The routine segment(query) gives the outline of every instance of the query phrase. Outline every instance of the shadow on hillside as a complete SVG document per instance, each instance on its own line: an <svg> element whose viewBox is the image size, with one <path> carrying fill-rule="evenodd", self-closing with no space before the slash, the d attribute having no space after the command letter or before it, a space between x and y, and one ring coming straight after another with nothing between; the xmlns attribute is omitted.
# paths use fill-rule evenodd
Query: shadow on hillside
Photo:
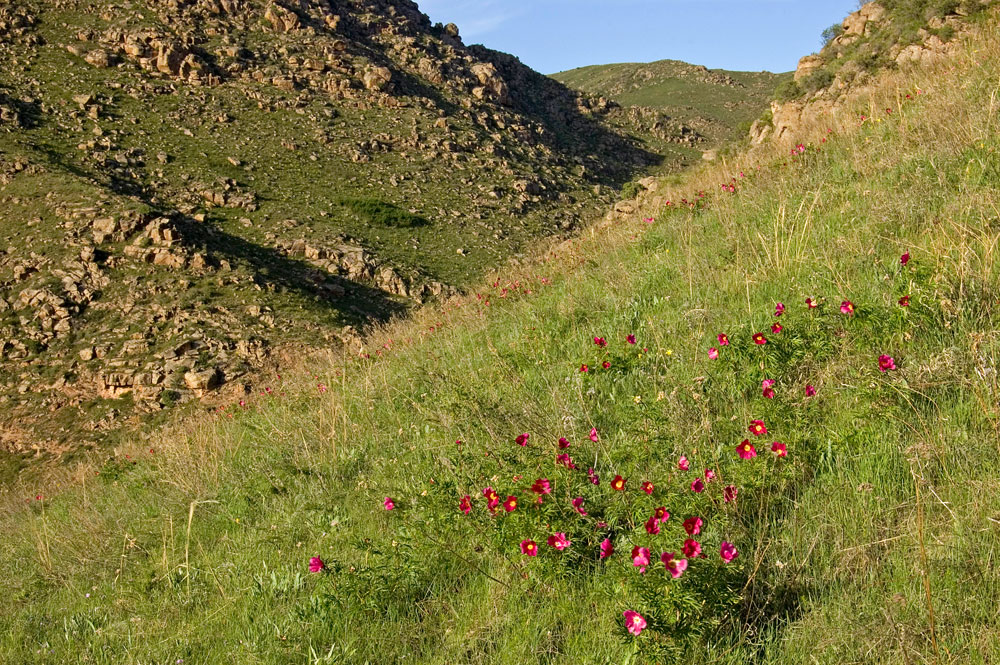
<svg viewBox="0 0 1000 665"><path fill-rule="evenodd" d="M215 264L226 261L235 268L244 267L253 274L253 282L263 289L291 292L312 299L319 307L336 312L340 323L350 324L360 329L387 322L408 312L405 301L384 291L316 268L302 260L289 257L273 247L264 246L227 232L210 222L198 222L152 200L145 184L118 168L89 171L66 161L53 148L37 147L52 166L118 194L141 202L151 209L150 218L167 217L180 237L181 244L191 251L204 251Z"/></svg>

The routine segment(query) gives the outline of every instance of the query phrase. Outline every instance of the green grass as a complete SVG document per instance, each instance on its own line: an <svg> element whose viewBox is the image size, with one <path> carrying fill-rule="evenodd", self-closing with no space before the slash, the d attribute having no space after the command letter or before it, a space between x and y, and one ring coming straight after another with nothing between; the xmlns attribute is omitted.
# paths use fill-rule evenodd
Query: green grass
<svg viewBox="0 0 1000 665"><path fill-rule="evenodd" d="M998 357L1000 143L994 125L998 43L990 34L954 62L955 71L887 81L868 104L851 109L830 139L797 158L746 158L693 175L667 193L672 200L709 190L704 207L657 209L651 226L637 218L606 225L545 253L541 260L466 299L423 312L369 342L368 358L334 357L289 369L272 391L146 442L136 442L99 467L82 466L72 486L41 502L25 487L3 520L0 544L0 655L16 663L534 663L708 662L721 663L989 663L1000 655L996 568L1000 423ZM656 552L680 547L679 520L690 513L705 516L705 553L678 581L665 579L661 564L640 577L628 562L629 544L653 542ZM756 460L742 463L733 452L751 419L762 418L790 451L787 460L774 459L761 439ZM720 501L721 480L695 496L675 466L682 453L695 473L708 466L741 489L735 505ZM608 521L618 552L602 564L595 559L597 530L566 507L578 491L592 514ZM546 546L536 560L519 555L515 542L559 530L568 531L575 545L561 555ZM485 514L480 488L522 496L524 509L494 519ZM660 500L675 514L662 536L647 537L640 522ZM541 475L552 479L555 492L540 510L530 509L525 483ZM559 435L569 437L577 473L554 466L551 452ZM621 626L624 609L640 610L652 625L635 640ZM740 558L724 566L717 554L721 539L738 545ZM891 104L896 112L857 127L852 119ZM721 331L733 341L714 362L706 354ZM616 473L629 478L630 492L613 494L607 484ZM898 370L880 374L875 361L883 353L894 356ZM461 516L457 501L466 492L475 498L473 516ZM320 555L328 566L325 574L308 573L309 557ZM775 400L761 397L762 378L777 379ZM893 102L913 85L926 93L901 105ZM716 192L742 169L736 195ZM593 465L602 486L590 487L582 472ZM635 487L644 478L658 485L650 498ZM772 340L762 348L748 341L759 330ZM853 318L839 313L844 298L857 305ZM527 430L532 445L522 450L512 440ZM805 297L823 299L820 309L807 310ZM384 496L396 499L396 511L382 509Z"/></svg>

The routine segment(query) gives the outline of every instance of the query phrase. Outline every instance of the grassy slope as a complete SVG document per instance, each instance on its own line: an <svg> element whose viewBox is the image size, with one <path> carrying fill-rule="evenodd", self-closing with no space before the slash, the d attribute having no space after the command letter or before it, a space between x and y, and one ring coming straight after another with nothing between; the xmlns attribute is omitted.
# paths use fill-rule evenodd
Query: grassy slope
<svg viewBox="0 0 1000 665"><path fill-rule="evenodd" d="M791 74L773 74L769 72L747 72L712 70L710 75L687 63L669 60L650 63L624 63L589 66L552 74L553 78L572 88L608 97L625 106L637 106L662 109L674 118L697 129L708 137L712 147L742 136L741 125L754 119L767 105L776 86ZM701 81L705 75L730 77L743 87Z"/></svg>
<svg viewBox="0 0 1000 665"><path fill-rule="evenodd" d="M370 361L334 359L234 415L133 446L102 469L79 469L85 484L10 513L0 545L0 651L9 662L175 663L408 662L466 663L585 662L705 662L990 662L999 654L996 574L998 438L997 331L1000 152L994 117L1000 48L995 41L974 45L953 69L890 78L869 105L847 116L831 141L800 159L714 167L692 177L682 190L711 189L741 169L752 175L733 197L709 193L707 210L659 210L652 226L635 220L596 230L519 276L520 285L422 314L413 324L386 332L382 356ZM619 554L602 567L583 554L589 536L577 526L570 554L527 560L515 551L528 523L485 518L478 488L517 492L513 474L549 476L560 489L574 480L539 451L564 434L580 466L595 465L604 484L586 496L615 526ZM607 498L607 480L617 472L631 479L636 504L635 483L649 477L677 517L697 510L708 518L704 540L717 549L673 585L654 572L640 580L626 560L628 546L646 536ZM688 479L673 472L679 454L742 483L736 506L682 491ZM621 628L621 611L641 608L649 617L672 598L708 600L671 608L690 621L665 638L650 630L634 641ZM764 448L753 464L738 462L732 449L754 417L763 417L790 449L782 467ZM762 350L748 343L749 335L772 324L775 301L786 302L785 330ZM592 336L608 337L613 369L583 376L577 367L600 359ZM716 563L720 538L737 543L742 556L727 568ZM734 341L713 364L705 355L720 330ZM477 498L475 517L460 520L455 505L465 491ZM900 370L882 375L874 367L878 353L893 354ZM766 374L778 379L776 400L762 400L759 381ZM887 107L895 111L857 129L853 117ZM310 576L305 563L322 554L332 573ZM535 448L519 451L511 439L530 430ZM859 306L850 321L836 311L842 297ZM916 85L926 93L902 105L895 101ZM824 297L824 307L810 315L804 297ZM704 579L719 583L722 601L699 586ZM400 505L392 514L380 508L387 493ZM800 396L807 381L820 391L811 401ZM646 354L621 342L635 332ZM907 292L914 300L906 311L895 302ZM587 442L591 425L601 432L600 444ZM914 257L905 270L897 260L905 250Z"/></svg>

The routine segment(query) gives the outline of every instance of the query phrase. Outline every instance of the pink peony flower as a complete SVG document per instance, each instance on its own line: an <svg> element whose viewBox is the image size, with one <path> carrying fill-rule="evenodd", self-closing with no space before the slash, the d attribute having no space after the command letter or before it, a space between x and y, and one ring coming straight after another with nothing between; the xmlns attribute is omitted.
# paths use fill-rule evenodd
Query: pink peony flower
<svg viewBox="0 0 1000 665"><path fill-rule="evenodd" d="M531 435L527 433L522 433L516 437L515 441L518 445L523 447L526 446Z"/></svg>
<svg viewBox="0 0 1000 665"><path fill-rule="evenodd" d="M707 482L713 481L716 477L716 473L713 469L707 468L704 471L704 477Z"/></svg>
<svg viewBox="0 0 1000 665"><path fill-rule="evenodd" d="M614 553L614 548L612 542L607 537L600 545L600 559L602 560L610 556Z"/></svg>
<svg viewBox="0 0 1000 665"><path fill-rule="evenodd" d="M690 558L697 557L701 552L701 546L699 542L689 538L684 541L682 548L684 555Z"/></svg>
<svg viewBox="0 0 1000 665"><path fill-rule="evenodd" d="M508 496L506 500L503 503L503 507L506 513L512 512L517 509L518 502L516 496Z"/></svg>
<svg viewBox="0 0 1000 665"><path fill-rule="evenodd" d="M531 486L531 491L537 494L542 495L551 493L551 485L548 479L538 478Z"/></svg>
<svg viewBox="0 0 1000 665"><path fill-rule="evenodd" d="M644 481L641 485L641 489L648 495L652 494L654 490L654 485L648 481Z"/></svg>
<svg viewBox="0 0 1000 665"><path fill-rule="evenodd" d="M309 569L311 573L317 573L324 569L325 565L320 557L312 557L309 561Z"/></svg>
<svg viewBox="0 0 1000 665"><path fill-rule="evenodd" d="M713 360L718 358L719 352L718 354L718 349L715 347L711 347L708 351L708 357Z"/></svg>
<svg viewBox="0 0 1000 665"><path fill-rule="evenodd" d="M785 306L780 302L776 303L774 315L775 317L779 317L783 314L785 310Z"/></svg>
<svg viewBox="0 0 1000 665"><path fill-rule="evenodd" d="M582 516L587 516L587 512L583 509L584 497L577 497L572 499L571 503L574 509Z"/></svg>
<svg viewBox="0 0 1000 665"><path fill-rule="evenodd" d="M697 493L701 493L704 491L705 487L704 483L701 478L696 478L691 484L691 488L693 492Z"/></svg>
<svg viewBox="0 0 1000 665"><path fill-rule="evenodd" d="M808 398L809 397L815 396L817 391L815 387L811 385L807 385L805 388L805 394Z"/></svg>
<svg viewBox="0 0 1000 665"><path fill-rule="evenodd" d="M538 550L537 545L534 541L530 540L523 540L520 544L520 549L522 554L533 557L537 556Z"/></svg>
<svg viewBox="0 0 1000 665"><path fill-rule="evenodd" d="M469 495L465 495L460 501L460 511L467 515L471 513L472 507L471 502L471 498Z"/></svg>
<svg viewBox="0 0 1000 665"><path fill-rule="evenodd" d="M720 547L720 554L722 559L727 563L733 561L739 554L735 546L729 542L723 541Z"/></svg>
<svg viewBox="0 0 1000 665"><path fill-rule="evenodd" d="M737 447L737 451L740 458L746 460L752 459L757 456L755 448L748 439L744 439Z"/></svg>
<svg viewBox="0 0 1000 665"><path fill-rule="evenodd" d="M547 538L547 543L551 546L561 551L570 546L571 542L566 537L565 533L561 532L557 532Z"/></svg>
<svg viewBox="0 0 1000 665"><path fill-rule="evenodd" d="M734 485L727 485L723 491L723 498L726 503L732 502L736 500L738 493L738 488Z"/></svg>
<svg viewBox="0 0 1000 665"><path fill-rule="evenodd" d="M787 457L787 448L785 444L778 442L773 442L771 448L772 452L774 453L779 457Z"/></svg>
<svg viewBox="0 0 1000 665"><path fill-rule="evenodd" d="M887 355L883 354L878 357L878 366L880 371L884 373L891 370L895 370L896 366L893 358Z"/></svg>
<svg viewBox="0 0 1000 665"><path fill-rule="evenodd" d="M599 441L599 437L598 432L596 428L592 427L592 428L589 434L589 437L592 442L597 442Z"/></svg>
<svg viewBox="0 0 1000 665"><path fill-rule="evenodd" d="M700 517L693 516L686 519L683 523L683 527L688 535L699 535L703 521Z"/></svg>
<svg viewBox="0 0 1000 665"><path fill-rule="evenodd" d="M762 391L763 397L769 399L773 399L775 395L775 392L772 386L775 384L775 381L771 379L766 379L762 381Z"/></svg>
<svg viewBox="0 0 1000 665"><path fill-rule="evenodd" d="M687 559L675 559L675 553L671 552L667 553L666 552L661 554L661 559L666 569L671 575L675 579L679 578L688 567L688 563Z"/></svg>
<svg viewBox="0 0 1000 665"><path fill-rule="evenodd" d="M392 498L388 497L385 497L383 503L385 510L390 511L395 508L395 504Z"/></svg>
<svg viewBox="0 0 1000 665"><path fill-rule="evenodd" d="M854 307L853 303L849 300L844 300L840 307L840 312L851 317L854 313Z"/></svg>
<svg viewBox="0 0 1000 665"><path fill-rule="evenodd" d="M680 456L678 463L678 469L686 472L689 468L689 463L686 456Z"/></svg>
<svg viewBox="0 0 1000 665"><path fill-rule="evenodd" d="M767 433L768 431L763 421L761 420L752 420L748 428L749 432L756 436L761 436Z"/></svg>
<svg viewBox="0 0 1000 665"><path fill-rule="evenodd" d="M642 630L646 628L647 624L646 620L638 613L631 610L626 610L623 614L628 632L636 636L641 634Z"/></svg>
<svg viewBox="0 0 1000 665"><path fill-rule="evenodd" d="M730 343L728 337L725 333L720 333L717 337L720 346L728 346Z"/></svg>
<svg viewBox="0 0 1000 665"><path fill-rule="evenodd" d="M650 562L650 552L648 548L635 546L632 551L631 555L634 567L640 568L640 573L645 573L646 566L648 566Z"/></svg>

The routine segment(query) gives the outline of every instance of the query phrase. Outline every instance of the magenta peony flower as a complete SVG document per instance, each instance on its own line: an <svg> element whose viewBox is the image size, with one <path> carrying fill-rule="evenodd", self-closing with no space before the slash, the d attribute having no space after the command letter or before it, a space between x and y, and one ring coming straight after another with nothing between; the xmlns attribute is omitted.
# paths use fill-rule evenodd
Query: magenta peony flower
<svg viewBox="0 0 1000 665"><path fill-rule="evenodd" d="M675 579L679 578L688 567L688 563L687 559L675 559L675 553L671 552L667 553L666 552L661 554L661 559L666 569L671 575Z"/></svg>
<svg viewBox="0 0 1000 665"><path fill-rule="evenodd" d="M647 520L644 526L648 534L653 535L658 535L660 532L659 521L654 514Z"/></svg>
<svg viewBox="0 0 1000 665"><path fill-rule="evenodd" d="M608 369L611 367L611 363L609 361L605 360L604 362L603 360L602 366L604 369Z"/></svg>
<svg viewBox="0 0 1000 665"><path fill-rule="evenodd" d="M599 437L598 432L596 428L592 427L591 431L590 432L589 437L592 442L597 442L599 441Z"/></svg>
<svg viewBox="0 0 1000 665"><path fill-rule="evenodd" d="M683 527L688 535L699 535L703 521L700 517L693 516L686 519L683 523Z"/></svg>
<svg viewBox="0 0 1000 665"><path fill-rule="evenodd" d="M641 634L642 630L646 628L647 624L646 620L638 613L631 610L626 610L623 614L628 632L636 636Z"/></svg>
<svg viewBox="0 0 1000 665"><path fill-rule="evenodd" d="M587 364L582 364L579 369L580 373L586 373L590 370Z"/></svg>
<svg viewBox="0 0 1000 665"><path fill-rule="evenodd" d="M614 553L614 548L612 542L607 537L600 545L600 553L599 558L602 560L610 556Z"/></svg>
<svg viewBox="0 0 1000 665"><path fill-rule="evenodd" d="M583 509L584 497L577 497L572 499L571 503L574 508L581 516L587 516L587 512Z"/></svg>
<svg viewBox="0 0 1000 665"><path fill-rule="evenodd" d="M756 436L761 436L767 433L768 431L763 421L761 420L752 420L748 428L749 432Z"/></svg>
<svg viewBox="0 0 1000 665"><path fill-rule="evenodd" d="M562 532L558 532L548 537L547 543L558 550L562 551L571 545L571 542L566 538L566 534Z"/></svg>
<svg viewBox="0 0 1000 665"><path fill-rule="evenodd" d="M689 468L689 463L686 456L680 456L678 463L678 469L686 472Z"/></svg>
<svg viewBox="0 0 1000 665"><path fill-rule="evenodd" d="M705 487L704 483L701 478L696 478L691 484L691 489L696 493L701 493L704 491Z"/></svg>
<svg viewBox="0 0 1000 665"><path fill-rule="evenodd" d="M818 302L812 299L807 297L805 301L808 308L811 309L818 307Z"/></svg>
<svg viewBox="0 0 1000 665"><path fill-rule="evenodd" d="M769 399L773 399L775 395L775 392L772 386L775 384L775 381L771 379L766 379L762 381L762 391L763 397Z"/></svg>
<svg viewBox="0 0 1000 665"><path fill-rule="evenodd" d="M498 494L494 491L492 487L488 487L481 491L483 495L487 500L487 507L492 513L500 504L500 499Z"/></svg>
<svg viewBox="0 0 1000 665"><path fill-rule="evenodd" d="M716 477L716 473L713 469L707 468L704 471L704 477L707 482L713 481Z"/></svg>
<svg viewBox="0 0 1000 665"><path fill-rule="evenodd" d="M905 252L905 253L901 255L900 260L901 265L906 266L910 259L910 255L909 252Z"/></svg>
<svg viewBox="0 0 1000 665"><path fill-rule="evenodd" d="M518 445L523 447L526 446L531 435L527 433L522 433L516 437L515 441Z"/></svg>
<svg viewBox="0 0 1000 665"><path fill-rule="evenodd" d="M778 442L773 442L771 448L772 452L774 453L779 457L787 457L787 448L785 444Z"/></svg>
<svg viewBox="0 0 1000 665"><path fill-rule="evenodd" d="M697 557L701 552L701 546L699 542L689 538L684 541L682 548L684 555L690 558Z"/></svg>
<svg viewBox="0 0 1000 665"><path fill-rule="evenodd" d="M854 313L854 307L853 303L849 300L844 300L840 307L840 312L851 317Z"/></svg>
<svg viewBox="0 0 1000 665"><path fill-rule="evenodd" d="M635 345L636 343L636 338L634 334L629 334L626 338L627 343L631 345Z"/></svg>
<svg viewBox="0 0 1000 665"><path fill-rule="evenodd" d="M538 551L537 549L537 545L534 541L530 540L523 540L520 544L520 549L522 554L533 557L537 556Z"/></svg>
<svg viewBox="0 0 1000 665"><path fill-rule="evenodd" d="M776 303L774 315L775 317L779 317L785 312L785 307L783 303L779 302Z"/></svg>
<svg viewBox="0 0 1000 665"><path fill-rule="evenodd" d="M640 568L640 573L645 573L646 566L648 566L650 562L650 552L648 548L635 546L632 551L631 555L634 567Z"/></svg>
<svg viewBox="0 0 1000 665"><path fill-rule="evenodd" d="M593 339L594 344L600 347L606 347L607 343L606 339L602 337L596 337L596 335Z"/></svg>
<svg viewBox="0 0 1000 665"><path fill-rule="evenodd" d="M736 500L738 493L738 488L734 485L727 485L723 491L723 498L726 503L732 502Z"/></svg>
<svg viewBox="0 0 1000 665"><path fill-rule="evenodd" d="M730 343L728 337L725 333L720 333L717 337L720 346L728 346Z"/></svg>
<svg viewBox="0 0 1000 665"><path fill-rule="evenodd" d="M472 507L471 502L471 498L469 495L465 495L460 501L460 511L467 515L471 513Z"/></svg>
<svg viewBox="0 0 1000 665"><path fill-rule="evenodd" d="M595 485L599 485L599 476L595 472L593 468L588 468L588 479L591 483Z"/></svg>
<svg viewBox="0 0 1000 665"><path fill-rule="evenodd" d="M733 561L739 554L735 546L728 542L724 541L721 543L720 552L721 558L727 563Z"/></svg>
<svg viewBox="0 0 1000 665"><path fill-rule="evenodd" d="M748 439L744 439L737 447L737 451L740 458L746 460L752 459L757 456L755 448Z"/></svg>
<svg viewBox="0 0 1000 665"><path fill-rule="evenodd" d="M708 357L713 360L718 358L719 352L718 354L718 349L715 347L711 347L708 351Z"/></svg>
<svg viewBox="0 0 1000 665"><path fill-rule="evenodd" d="M569 455L564 453L565 454L558 454L556 460L557 464L563 465L570 469L575 469L576 467Z"/></svg>
<svg viewBox="0 0 1000 665"><path fill-rule="evenodd" d="M325 565L320 557L312 557L309 561L309 569L311 573L317 573L324 569Z"/></svg>
<svg viewBox="0 0 1000 665"><path fill-rule="evenodd" d="M559 449L565 449L569 447L570 447L570 443L565 437L561 437L558 441L558 445Z"/></svg>
<svg viewBox="0 0 1000 665"><path fill-rule="evenodd" d="M808 398L809 397L815 396L817 391L815 387L811 385L807 385L805 388L805 394Z"/></svg>
<svg viewBox="0 0 1000 665"><path fill-rule="evenodd" d="M503 507L506 513L512 512L517 509L518 502L516 496L508 496L506 500L503 503Z"/></svg>
<svg viewBox="0 0 1000 665"><path fill-rule="evenodd" d="M775 334L776 334L780 333L783 329L784 328L780 325L781 324L775 323L771 325L771 332Z"/></svg>
<svg viewBox="0 0 1000 665"><path fill-rule="evenodd" d="M670 519L670 514L665 507L657 507L654 512L654 517L661 522L665 522Z"/></svg>
<svg viewBox="0 0 1000 665"><path fill-rule="evenodd" d="M891 370L895 370L896 366L893 358L884 354L879 356L878 361L878 366L880 371L884 373Z"/></svg>
<svg viewBox="0 0 1000 665"><path fill-rule="evenodd" d="M393 499L389 497L385 497L383 503L385 510L390 511L394 509L395 505Z"/></svg>
<svg viewBox="0 0 1000 665"><path fill-rule="evenodd" d="M539 478L531 485L531 491L537 494L542 495L551 493L551 485L548 479Z"/></svg>

